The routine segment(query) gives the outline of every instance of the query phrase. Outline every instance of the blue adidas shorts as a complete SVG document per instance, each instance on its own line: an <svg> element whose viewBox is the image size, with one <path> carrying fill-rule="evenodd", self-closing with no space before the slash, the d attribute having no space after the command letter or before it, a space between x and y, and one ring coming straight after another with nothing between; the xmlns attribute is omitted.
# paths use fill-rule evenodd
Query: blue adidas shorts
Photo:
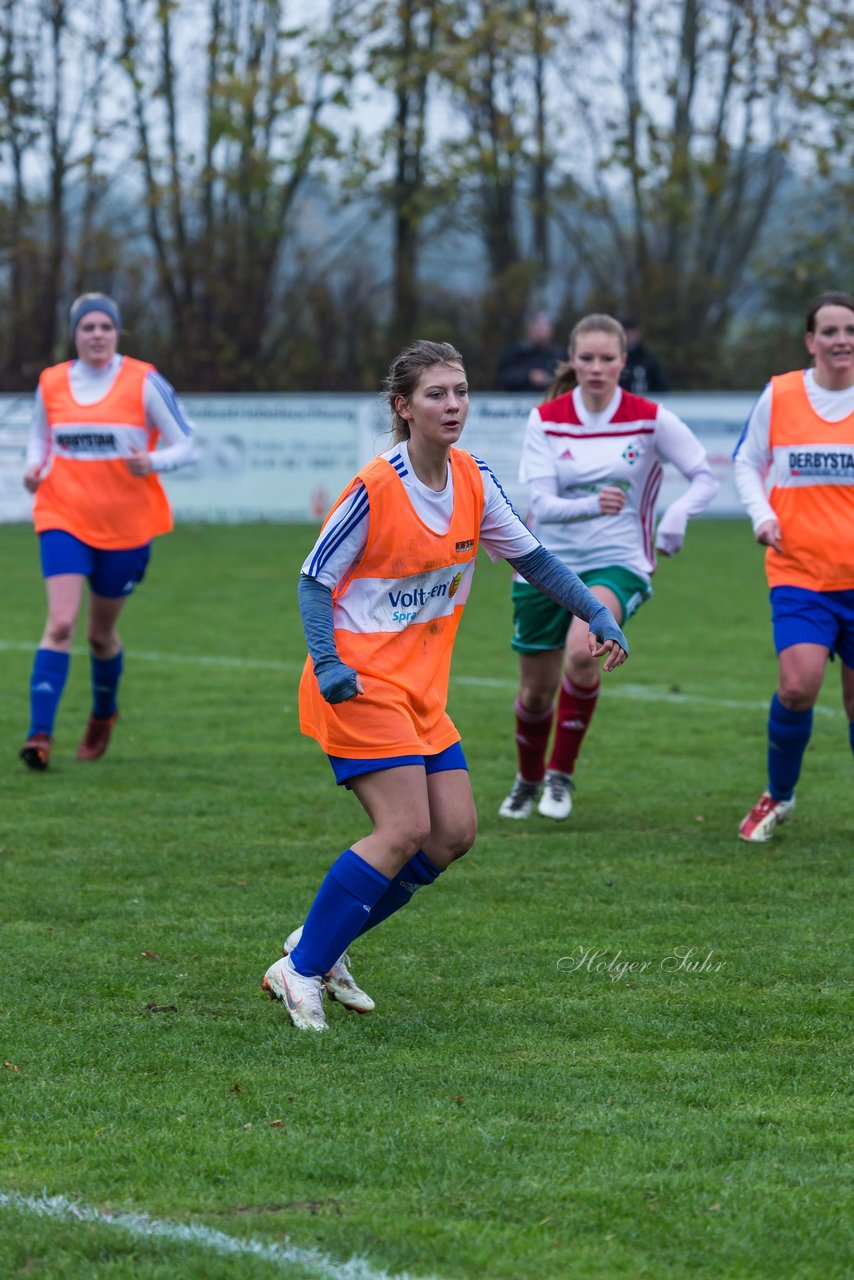
<svg viewBox="0 0 854 1280"><path fill-rule="evenodd" d="M458 741L436 755L411 755L373 759L352 759L328 755L338 785L349 787L349 780L358 776L377 771L381 771L408 765L423 765L428 776L434 773L460 769L469 770L460 742Z"/></svg>
<svg viewBox="0 0 854 1280"><path fill-rule="evenodd" d="M796 586L781 586L770 589L774 641L777 653L795 644L810 643L824 646L838 655L846 666L854 668L854 589L831 592L818 592Z"/></svg>
<svg viewBox="0 0 854 1280"><path fill-rule="evenodd" d="M42 573L45 578L66 574L79 574L86 577L94 594L107 598L119 598L130 595L144 577L151 551L151 543L127 550L102 550L92 547L63 530L47 530L39 535L39 542Z"/></svg>

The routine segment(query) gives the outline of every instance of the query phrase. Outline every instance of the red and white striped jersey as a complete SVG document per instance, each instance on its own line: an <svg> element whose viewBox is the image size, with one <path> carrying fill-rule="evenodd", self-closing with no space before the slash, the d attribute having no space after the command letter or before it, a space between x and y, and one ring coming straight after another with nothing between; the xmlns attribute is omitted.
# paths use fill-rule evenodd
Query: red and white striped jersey
<svg viewBox="0 0 854 1280"><path fill-rule="evenodd" d="M619 389L601 414L589 411L578 388L532 410L527 426L518 478L529 485L532 500L527 522L545 547L578 573L618 564L648 580L655 568L654 530L655 510L665 462L673 463L692 485L663 515L658 533L667 532L678 550L688 517L705 508L717 487L701 443L675 414L653 402ZM620 487L626 494L625 506L617 515L603 515L599 508L599 490L605 486Z"/></svg>

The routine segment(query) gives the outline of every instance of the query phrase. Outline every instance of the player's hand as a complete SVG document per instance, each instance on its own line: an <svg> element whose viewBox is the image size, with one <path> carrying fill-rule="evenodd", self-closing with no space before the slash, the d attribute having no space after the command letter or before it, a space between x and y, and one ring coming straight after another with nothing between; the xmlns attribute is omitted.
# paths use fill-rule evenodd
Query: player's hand
<svg viewBox="0 0 854 1280"><path fill-rule="evenodd" d="M756 532L755 536L758 543L771 547L781 553L784 551L782 540L781 529L779 523L775 518L762 524Z"/></svg>
<svg viewBox="0 0 854 1280"><path fill-rule="evenodd" d="M600 512L605 515L617 514L625 507L626 497L625 492L617 486L610 486L606 485L600 489L598 495Z"/></svg>
<svg viewBox="0 0 854 1280"><path fill-rule="evenodd" d="M143 477L151 473L153 469L153 463L150 455L147 451L141 450L133 450L126 462L128 469L134 476Z"/></svg>
<svg viewBox="0 0 854 1280"><path fill-rule="evenodd" d="M340 661L324 667L319 671L315 668L319 689L325 701L333 705L364 694L364 687L359 674Z"/></svg>
<svg viewBox="0 0 854 1280"><path fill-rule="evenodd" d="M26 469L23 478L24 487L31 493L35 493L41 482L41 478L42 464L33 464Z"/></svg>
<svg viewBox="0 0 854 1280"><path fill-rule="evenodd" d="M675 555L680 551L683 544L683 539L681 535L664 532L659 532L656 544L656 552L665 557L671 557Z"/></svg>
<svg viewBox="0 0 854 1280"><path fill-rule="evenodd" d="M603 664L603 670L609 672L619 666L627 660L628 652L614 640L600 641L591 631L588 640L591 655L596 658L607 655Z"/></svg>

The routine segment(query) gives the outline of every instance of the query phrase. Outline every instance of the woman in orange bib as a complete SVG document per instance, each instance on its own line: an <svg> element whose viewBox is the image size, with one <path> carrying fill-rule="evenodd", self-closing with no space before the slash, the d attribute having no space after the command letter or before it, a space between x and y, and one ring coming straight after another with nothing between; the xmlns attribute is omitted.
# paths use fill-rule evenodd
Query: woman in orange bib
<svg viewBox="0 0 854 1280"><path fill-rule="evenodd" d="M354 791L373 827L332 864L302 925L286 938L283 955L266 972L262 986L285 1006L294 1025L305 1030L326 1030L325 994L356 1011L369 1012L375 1003L354 981L345 952L355 939L395 913L473 845L476 815L460 737L446 710L450 664L457 628L470 591L478 548L481 544L493 560L507 559L523 576L590 624L590 649L609 672L626 660L626 642L612 615L573 574L545 550L520 519L487 465L456 446L468 412L468 388L461 355L450 344L421 341L402 352L392 364L384 389L392 412L392 447L363 467L333 507L299 577L299 602L309 653L300 686L300 727L326 751L338 783Z"/></svg>
<svg viewBox="0 0 854 1280"><path fill-rule="evenodd" d="M829 658L839 656L843 702L849 723L849 741L854 751L854 295L829 291L816 298L807 312L805 342L815 366L772 378L752 412L735 453L735 480L759 543L765 546L775 646L779 663L779 682L768 713L767 787L739 825L739 836L754 843L769 841L777 827L792 817L803 757L811 735L813 715Z"/></svg>
<svg viewBox="0 0 854 1280"><path fill-rule="evenodd" d="M193 461L192 429L170 384L149 364L117 354L121 318L116 303L106 295L92 292L77 299L70 310L70 333L79 358L46 369L41 375L35 403L23 484L35 495L34 516L49 612L34 662L30 686L30 730L19 754L29 768L41 771L48 766L57 711L68 673L71 647L86 580L89 584L88 634L93 694L92 713L77 751L77 759L91 762L104 754L118 713L117 690L122 668L122 649L116 626L124 604L144 575L153 538L172 529L171 509L157 475Z"/></svg>

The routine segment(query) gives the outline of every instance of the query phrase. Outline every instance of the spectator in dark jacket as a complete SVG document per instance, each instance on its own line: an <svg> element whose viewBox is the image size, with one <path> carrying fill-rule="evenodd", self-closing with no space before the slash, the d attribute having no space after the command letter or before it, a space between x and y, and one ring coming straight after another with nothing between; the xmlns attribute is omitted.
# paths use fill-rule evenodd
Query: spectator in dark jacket
<svg viewBox="0 0 854 1280"><path fill-rule="evenodd" d="M626 334L627 344L627 360L620 379L620 385L631 393L644 396L650 393L665 392L669 390L669 381L659 361L643 344L643 336L637 320L630 318L623 318L621 322Z"/></svg>
<svg viewBox="0 0 854 1280"><path fill-rule="evenodd" d="M526 330L526 340L505 351L500 357L498 369L498 382L501 389L507 391L526 391L543 392L550 386L557 366L565 357L565 349L553 344L554 328L552 320L545 312L540 311L534 314L529 321Z"/></svg>

